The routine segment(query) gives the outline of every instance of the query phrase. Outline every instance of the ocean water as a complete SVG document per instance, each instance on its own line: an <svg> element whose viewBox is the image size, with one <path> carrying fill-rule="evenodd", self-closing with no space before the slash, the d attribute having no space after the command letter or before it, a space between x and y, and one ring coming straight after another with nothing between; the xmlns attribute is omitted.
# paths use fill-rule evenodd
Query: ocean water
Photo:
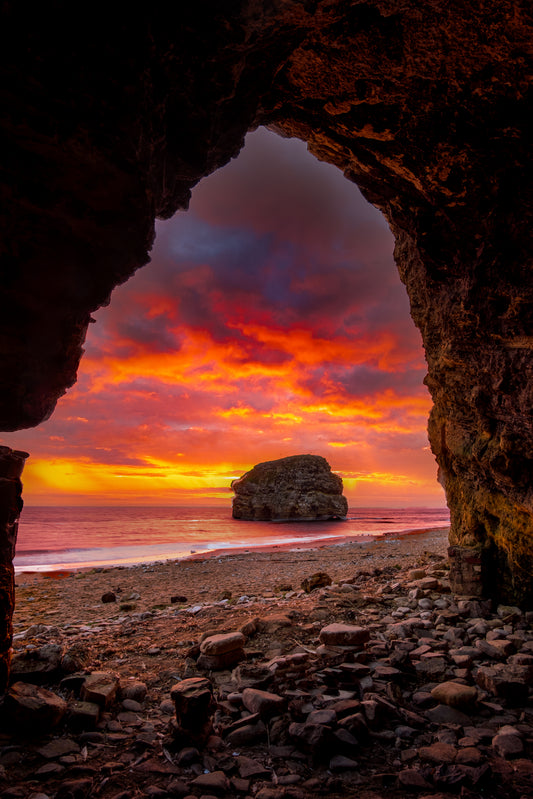
<svg viewBox="0 0 533 799"><path fill-rule="evenodd" d="M61 569L133 564L188 557L223 550L244 550L277 545L308 546L314 542L333 543L349 538L361 540L424 529L445 528L449 523L448 510L422 508L396 509L359 508L350 510L346 521L278 523L238 521L231 518L231 507L118 507L27 507L23 509L19 526L15 571L49 571Z"/></svg>

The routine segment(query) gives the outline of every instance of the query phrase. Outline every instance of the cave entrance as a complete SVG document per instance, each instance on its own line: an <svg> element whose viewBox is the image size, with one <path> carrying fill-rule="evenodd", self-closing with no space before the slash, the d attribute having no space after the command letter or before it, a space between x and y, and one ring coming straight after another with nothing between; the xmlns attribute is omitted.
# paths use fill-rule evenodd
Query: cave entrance
<svg viewBox="0 0 533 799"><path fill-rule="evenodd" d="M444 505L425 431L431 399L422 383L426 368L420 336L410 317L408 299L393 260L393 237L381 213L369 204L339 170L310 156L304 143L261 128L250 134L239 157L201 182L194 191L189 210L159 224L151 264L114 291L111 306L96 313L97 324L90 327L77 383L59 403L52 418L35 430L13 434L8 443L33 453L24 473L26 504L226 504L230 481L257 462L307 452L322 454L343 477L349 503L364 506Z"/></svg>

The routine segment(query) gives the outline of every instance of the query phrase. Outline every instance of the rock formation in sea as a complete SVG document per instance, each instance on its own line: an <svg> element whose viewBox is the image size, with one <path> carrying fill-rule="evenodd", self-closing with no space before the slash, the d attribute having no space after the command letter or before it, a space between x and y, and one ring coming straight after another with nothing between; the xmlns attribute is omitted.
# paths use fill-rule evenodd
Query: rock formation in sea
<svg viewBox="0 0 533 799"><path fill-rule="evenodd" d="M193 185L239 154L247 131L261 124L306 141L313 155L338 167L386 217L396 238L395 259L410 298L412 316L421 333L428 364L427 384L434 403L428 431L451 513L452 565L456 590L533 605L533 338L531 110L531 51L533 20L528 8L511 0L473 0L467 3L329 0L237 0L229 7L204 0L177 5L141 3L124 10L109 3L105 17L87 13L80 28L77 5L60 1L54 5L3 3L1 13L0 83L2 94L2 156L0 170L2 283L0 429L14 430L39 424L51 414L58 398L74 383L91 313L108 302L112 289L149 261L156 217L164 219L187 206Z"/></svg>
<svg viewBox="0 0 533 799"><path fill-rule="evenodd" d="M346 498L342 494L343 488L342 479L331 471L331 467L324 457L305 454L291 456L258 464L240 478L232 482L232 488L235 494L233 501L233 517L237 519L264 521L299 520L311 521L343 518L347 515L348 506Z"/></svg>

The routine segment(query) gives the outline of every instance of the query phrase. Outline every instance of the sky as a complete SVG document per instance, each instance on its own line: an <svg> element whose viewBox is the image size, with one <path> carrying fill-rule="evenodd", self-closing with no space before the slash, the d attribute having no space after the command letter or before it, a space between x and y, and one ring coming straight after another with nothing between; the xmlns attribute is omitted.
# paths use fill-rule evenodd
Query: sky
<svg viewBox="0 0 533 799"><path fill-rule="evenodd" d="M343 478L345 495L352 506L445 506L444 495L436 479L436 465L428 445L426 429L431 402L423 382L426 368L420 335L410 317L408 300L393 261L393 238L384 218L335 167L320 162L308 153L304 143L261 129L249 134L239 157L201 182L193 191L189 210L159 224L150 264L113 292L110 305L94 313L76 383L59 402L51 418L37 428L2 436L6 445L31 452L23 476L26 505L174 505L231 503L230 482L259 462L301 453L322 454Z"/></svg>

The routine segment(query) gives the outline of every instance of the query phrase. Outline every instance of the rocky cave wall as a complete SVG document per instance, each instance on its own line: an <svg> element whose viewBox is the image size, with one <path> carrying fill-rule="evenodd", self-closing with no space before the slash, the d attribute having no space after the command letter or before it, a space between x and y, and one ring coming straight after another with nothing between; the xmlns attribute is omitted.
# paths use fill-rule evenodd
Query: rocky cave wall
<svg viewBox="0 0 533 799"><path fill-rule="evenodd" d="M149 260L155 217L167 218L186 205L192 185L239 153L246 132L261 123L305 140L314 155L339 167L387 217L396 236L396 261L410 297L413 317L422 333L428 364L427 384L435 402L428 429L452 516L451 538L458 589L481 590L512 601L532 603L533 474L531 216L531 93L533 21L530 3L508 0L407 3L397 0L238 0L222 5L204 0L176 8L147 6L88 8L80 24L79 9L58 0L49 4L3 3L1 25L2 160L0 178L3 213L0 218L2 279L0 429L12 430L35 425L50 415L58 397L74 382L90 313L109 300L111 290Z"/></svg>

